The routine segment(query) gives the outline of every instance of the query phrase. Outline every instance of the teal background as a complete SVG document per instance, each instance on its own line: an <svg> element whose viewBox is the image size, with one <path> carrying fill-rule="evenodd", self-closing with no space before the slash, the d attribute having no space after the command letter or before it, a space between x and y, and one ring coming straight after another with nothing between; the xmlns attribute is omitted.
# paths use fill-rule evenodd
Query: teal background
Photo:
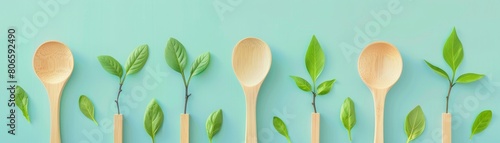
<svg viewBox="0 0 500 143"><path fill-rule="evenodd" d="M17 28L17 79L28 93L30 102L29 108L32 124L28 123L18 109L16 135L7 134L8 99L7 90L2 90L0 101L0 142L13 143L49 142L49 105L45 89L32 70L32 57L38 45L48 40L62 41L70 47L75 59L74 71L63 93L61 104L61 130L63 143L109 143L113 141L112 118L116 111L113 102L118 86L118 79L102 70L96 57L100 55L111 55L123 64L132 50L143 43L150 46L150 58L142 71L127 78L121 100L125 120L124 143L139 143L152 142L143 127L143 117L147 104L153 99L157 99L165 114L164 124L156 136L156 142L179 142L179 117L183 109L183 89L181 76L168 67L164 59L164 51L168 38L174 37L181 41L187 49L190 64L200 53L211 51L211 63L206 71L192 80L190 90L193 95L190 99L188 111L191 115L191 142L196 143L208 142L205 130L205 121L209 114L218 109L223 109L224 121L222 129L214 139L214 143L244 143L245 125L245 98L231 67L232 48L240 39L251 36L263 39L271 48L273 59L272 67L260 91L257 112L259 143L283 143L287 141L272 126L272 117L277 115L286 122L292 141L296 143L310 142L311 95L298 89L288 75L296 75L309 79L304 62L305 53L312 35L316 35L326 55L326 66L318 81L334 78L338 80L329 94L317 98L318 111L321 115L321 141L327 143L348 143L347 133L339 119L340 108L345 98L350 97L355 101L357 123L352 131L354 143L368 143L373 141L374 116L372 96L357 74L357 58L361 49L369 42L382 40L390 42L398 47L403 57L404 69L399 81L387 95L385 110L385 142L390 143L405 143L404 123L407 113L417 105L421 105L426 115L426 130L414 143L440 143L441 115L444 111L447 81L430 70L423 61L425 59L449 72L450 70L442 58L442 47L455 26L464 47L465 57L458 71L459 74L468 72L485 73L487 77L476 83L455 86L450 102L450 110L453 115L453 143L470 143L500 142L496 134L500 131L499 105L500 73L498 52L500 33L498 13L500 1L488 0L483 1L375 0L332 1L324 0L279 0L269 1L263 0L125 1L111 0L107 1L47 0L3 1L0 5L0 33L7 35L7 28L13 26ZM492 109L494 116L488 129L469 140L470 128L477 114L486 109ZM94 102L98 127L81 113L78 106L78 97L84 93ZM381 23L375 15L386 12L392 16ZM355 37L363 34L367 34L367 39L356 45ZM6 75L7 60L0 60L2 67L2 75ZM23 28L31 23L37 32L29 32ZM49 11L43 9L49 4ZM222 7L226 11L216 11ZM0 52L6 54L6 48ZM2 87L8 86L2 81Z"/></svg>

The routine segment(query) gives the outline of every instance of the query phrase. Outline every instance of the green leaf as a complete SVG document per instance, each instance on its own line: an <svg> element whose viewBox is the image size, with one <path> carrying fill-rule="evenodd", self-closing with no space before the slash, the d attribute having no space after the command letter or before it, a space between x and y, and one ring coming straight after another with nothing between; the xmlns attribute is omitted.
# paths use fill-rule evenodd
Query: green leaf
<svg viewBox="0 0 500 143"><path fill-rule="evenodd" d="M102 55L104 56L98 56L98 59L100 63L103 68L104 69L109 73L113 75L115 75L121 78L123 74L123 70L122 66L116 59L112 57L107 55Z"/></svg>
<svg viewBox="0 0 500 143"><path fill-rule="evenodd" d="M424 60L429 67L436 73L444 77L449 80L450 80L449 76L445 71L438 67L433 65L434 64L429 63L428 61Z"/></svg>
<svg viewBox="0 0 500 143"><path fill-rule="evenodd" d="M28 108L29 102L27 93L24 90L21 86L17 85L15 89L15 103L20 110L22 111L23 115L30 124L30 117L28 112Z"/></svg>
<svg viewBox="0 0 500 143"><path fill-rule="evenodd" d="M193 63L191 67L191 73L190 77L197 75L201 73L208 67L210 60L210 54L211 53L208 52L204 53L198 57L197 58Z"/></svg>
<svg viewBox="0 0 500 143"><path fill-rule="evenodd" d="M167 41L167 46L165 50L165 58L168 65L174 70L182 74L187 63L187 54L185 49L183 45L178 40L174 38L170 38L168 42Z"/></svg>
<svg viewBox="0 0 500 143"><path fill-rule="evenodd" d="M318 86L317 94L320 95L324 95L330 92L331 89L333 85L336 80L334 79L330 80L329 80L322 83Z"/></svg>
<svg viewBox="0 0 500 143"><path fill-rule="evenodd" d="M490 122L492 118L492 111L490 110L484 110L486 111L482 111L476 118L472 126L471 132L470 139L472 139L473 135L477 134L483 131L488 127Z"/></svg>
<svg viewBox="0 0 500 143"><path fill-rule="evenodd" d="M161 108L154 98L153 98L147 107L144 117L144 126L146 131L150 136L152 139L153 143L154 143L155 136L158 131L162 125L163 124L164 116L163 112Z"/></svg>
<svg viewBox="0 0 500 143"><path fill-rule="evenodd" d="M311 91L311 84L309 82L302 78L297 76L290 76L295 82L298 88L302 90L307 92Z"/></svg>
<svg viewBox="0 0 500 143"><path fill-rule="evenodd" d="M273 124L276 130L287 139L289 143L291 142L290 139L286 125L279 117L275 116L273 118Z"/></svg>
<svg viewBox="0 0 500 143"><path fill-rule="evenodd" d="M129 55L127 62L126 61L125 71L127 75L136 73L140 71L144 66L146 63L148 59L149 55L148 45L142 45L138 47Z"/></svg>
<svg viewBox="0 0 500 143"><path fill-rule="evenodd" d="M206 129L209 140L210 143L211 143L213 138L221 129L221 128L223 121L223 113L221 109L220 109L216 111L212 113L211 113L206 122Z"/></svg>
<svg viewBox="0 0 500 143"><path fill-rule="evenodd" d="M312 79L313 83L315 83L317 78L318 78L322 71L324 67L325 61L325 56L323 51L318 41L314 35L313 36L307 51L305 60L306 66L307 69Z"/></svg>
<svg viewBox="0 0 500 143"><path fill-rule="evenodd" d="M404 126L407 137L408 137L407 142L408 143L421 135L425 129L425 117L424 112L423 112L421 107L419 106L417 106L407 115L406 119L405 126Z"/></svg>
<svg viewBox="0 0 500 143"><path fill-rule="evenodd" d="M461 63L464 55L463 48L462 44L456 32L456 31L455 27L452 32L448 38L444 46L443 51L443 57L444 59L453 71L454 73Z"/></svg>
<svg viewBox="0 0 500 143"><path fill-rule="evenodd" d="M81 95L79 99L79 106L80 110L85 116L91 120L97 125L98 125L97 121L95 120L94 113L94 106L90 99L86 96L85 95Z"/></svg>
<svg viewBox="0 0 500 143"><path fill-rule="evenodd" d="M458 77L456 82L459 83L469 83L474 82L478 80L479 80L485 76L482 74L471 73L467 73L465 74L464 74Z"/></svg>
<svg viewBox="0 0 500 143"><path fill-rule="evenodd" d="M355 108L354 103L351 98L348 97L344 102L342 106L340 114L341 118L341 120L345 128L347 129L348 133L349 140L352 141L351 135L351 131L353 127L354 127L356 123L356 119Z"/></svg>

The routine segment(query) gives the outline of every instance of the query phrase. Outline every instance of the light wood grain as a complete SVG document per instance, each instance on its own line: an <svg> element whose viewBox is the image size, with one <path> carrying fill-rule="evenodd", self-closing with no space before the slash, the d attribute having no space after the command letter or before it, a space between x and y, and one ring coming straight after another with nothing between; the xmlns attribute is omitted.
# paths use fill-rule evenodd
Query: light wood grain
<svg viewBox="0 0 500 143"><path fill-rule="evenodd" d="M311 143L319 143L320 141L320 114L318 113L312 113L311 118Z"/></svg>
<svg viewBox="0 0 500 143"><path fill-rule="evenodd" d="M190 127L189 121L190 117L189 114L181 114L180 117L180 143L189 143L189 125Z"/></svg>
<svg viewBox="0 0 500 143"><path fill-rule="evenodd" d="M44 85L47 91L50 105L51 128L50 139L50 143L61 143L60 122L60 103L63 90L65 85L72 73L74 65L73 56L70 50L67 46L60 42L54 41L49 41L40 45L36 51L33 58L33 65L35 73Z"/></svg>
<svg viewBox="0 0 500 143"><path fill-rule="evenodd" d="M403 66L402 58L397 48L391 44L386 42L375 42L368 45L362 52L358 60L358 71L362 80L368 87L372 93L374 101L375 118L375 122L374 143L384 143L384 108L386 95L390 89L398 80L402 72Z"/></svg>
<svg viewBox="0 0 500 143"><path fill-rule="evenodd" d="M452 141L452 115L449 113L443 113L442 116L442 143L451 143Z"/></svg>
<svg viewBox="0 0 500 143"><path fill-rule="evenodd" d="M245 138L246 143L257 143L258 141L256 126L256 109L258 93L261 86L271 66L272 58L270 49L267 44L263 41L259 39L255 38L246 38L238 42L239 43L233 48L232 63L233 69L244 91L246 99L246 134Z"/></svg>
<svg viewBox="0 0 500 143"><path fill-rule="evenodd" d="M121 114L115 114L114 117L114 143L122 143L123 141L123 115Z"/></svg>

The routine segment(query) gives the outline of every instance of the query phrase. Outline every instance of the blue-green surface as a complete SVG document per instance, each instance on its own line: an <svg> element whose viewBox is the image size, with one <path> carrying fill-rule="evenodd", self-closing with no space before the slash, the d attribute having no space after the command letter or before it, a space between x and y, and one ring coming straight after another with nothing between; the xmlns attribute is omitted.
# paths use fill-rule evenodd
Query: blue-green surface
<svg viewBox="0 0 500 143"><path fill-rule="evenodd" d="M500 1L491 0L481 1L381 0L330 1L326 0L238 0L152 1L40 0L1 1L0 8L0 35L6 40L8 26L17 27L17 75L18 83L29 93L31 125L17 109L16 136L7 134L8 98L7 90L2 90L0 98L0 143L47 143L50 137L49 106L46 90L33 72L32 57L38 45L48 40L62 41L70 47L75 59L74 71L63 93L61 104L61 133L63 143L113 143L112 118L116 111L114 101L118 86L118 79L101 68L97 59L98 55L112 55L123 64L134 47L147 43L150 48L150 57L144 69L137 74L127 77L121 101L125 120L124 143L141 143L152 142L143 127L144 112L149 100L156 98L165 113L165 122L155 138L157 142L179 143L179 117L183 109L183 89L181 76L166 65L163 52L169 37L174 37L181 41L187 49L189 62L205 51L211 51L211 63L206 71L192 80L190 90L193 95L190 99L188 111L191 115L191 143L209 142L205 131L205 121L209 114L218 109L224 109L224 122L221 131L214 138L214 143L244 143L245 125L245 98L231 66L232 47L241 39L249 36L258 37L267 42L273 53L272 67L260 91L257 113L259 143L283 143L287 141L272 127L272 117L277 115L286 122L293 143L310 143L311 95L298 89L289 75L308 77L304 62L305 53L312 35L316 35L326 55L326 67L318 80L337 79L331 93L317 98L318 111L321 115L321 141L325 143L349 143L346 131L340 121L340 108L345 98L351 97L356 105L357 123L352 131L353 143L368 143L373 141L374 116L372 95L360 79L357 70L357 58L361 49L369 42L381 40L388 41L398 47L403 57L404 69L400 79L387 96L385 110L385 142L390 143L405 142L404 123L407 113L417 105L421 105L426 115L426 130L414 143L440 143L441 115L445 111L446 80L429 69L423 61L425 59L438 66L450 71L442 57L442 47L455 26L464 46L465 58L457 73L475 72L487 74L486 78L472 84L458 85L454 88L450 102L450 110L453 115L453 143L489 143L500 142L497 134L500 130L500 105L500 67L499 45L500 21L498 17ZM469 141L470 129L476 115L487 108L493 110L493 120L486 130ZM94 102L97 126L80 112L77 100L82 93L86 95ZM7 87L7 60L2 58L1 62L2 87ZM2 48L0 55L6 55L6 48Z"/></svg>

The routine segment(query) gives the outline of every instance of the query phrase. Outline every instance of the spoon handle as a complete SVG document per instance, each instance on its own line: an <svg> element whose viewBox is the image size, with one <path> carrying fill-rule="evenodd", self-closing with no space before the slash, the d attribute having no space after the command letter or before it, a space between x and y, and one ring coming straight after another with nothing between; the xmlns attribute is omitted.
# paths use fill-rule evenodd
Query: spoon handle
<svg viewBox="0 0 500 143"><path fill-rule="evenodd" d="M256 87L244 87L244 90L246 98L246 134L245 139L246 137L246 143L256 143L258 142L256 126L256 109L257 97L259 90L260 86Z"/></svg>
<svg viewBox="0 0 500 143"><path fill-rule="evenodd" d="M114 117L114 143L122 143L123 141L123 115L121 114L115 114Z"/></svg>
<svg viewBox="0 0 500 143"><path fill-rule="evenodd" d="M181 123L180 132L180 143L189 143L189 122L190 124L189 119L190 118L189 114L181 114L180 119L181 121L180 125Z"/></svg>
<svg viewBox="0 0 500 143"><path fill-rule="evenodd" d="M312 121L311 126L311 143L320 143L320 114L318 113L312 113L311 120Z"/></svg>
<svg viewBox="0 0 500 143"><path fill-rule="evenodd" d="M61 143L60 128L60 102L62 90L62 87L57 85L46 85L46 87L48 94L50 106L51 128L50 143Z"/></svg>
<svg viewBox="0 0 500 143"><path fill-rule="evenodd" d="M388 91L389 90L372 90L373 97L374 97L375 117L375 126L374 139L374 143L384 143L384 114L385 98Z"/></svg>
<svg viewBox="0 0 500 143"><path fill-rule="evenodd" d="M452 117L450 113L443 113L442 116L442 143L451 143L452 137Z"/></svg>

